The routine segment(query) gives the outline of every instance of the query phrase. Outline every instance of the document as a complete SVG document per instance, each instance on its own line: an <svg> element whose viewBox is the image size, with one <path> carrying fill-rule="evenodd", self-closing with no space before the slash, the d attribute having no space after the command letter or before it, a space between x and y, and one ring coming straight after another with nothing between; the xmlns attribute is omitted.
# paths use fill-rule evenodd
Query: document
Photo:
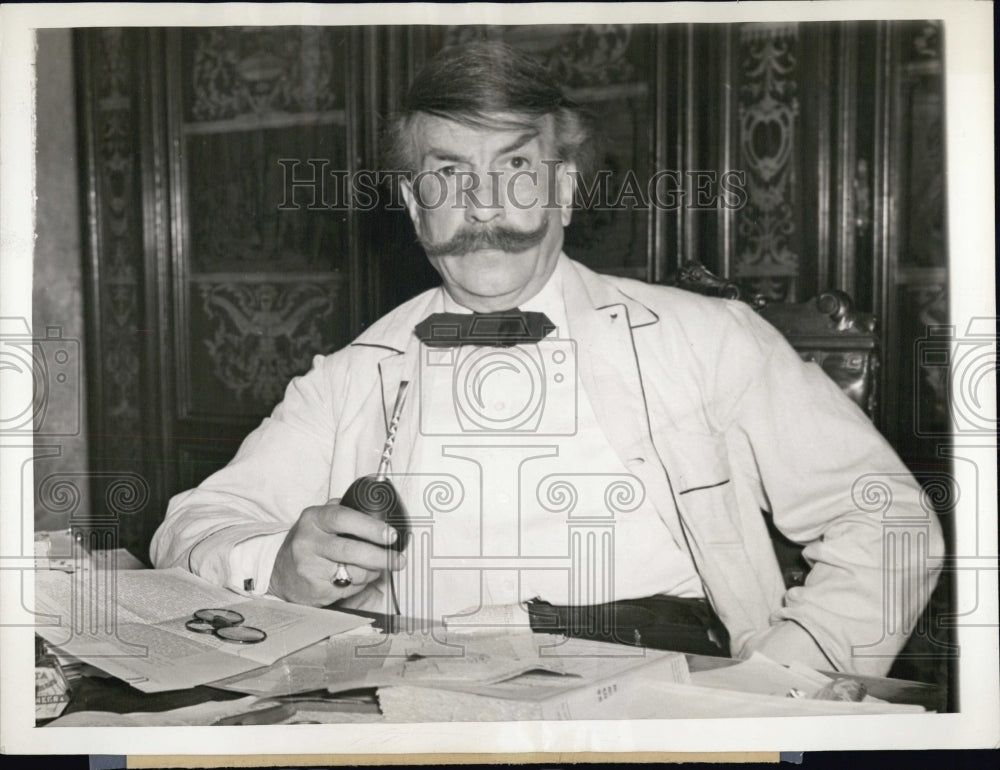
<svg viewBox="0 0 1000 770"><path fill-rule="evenodd" d="M796 690L809 697L832 680L804 666L792 668L784 666L755 651L751 657L734 665L721 667L705 671L692 672L691 683L699 686L782 697L788 696L791 691Z"/></svg>
<svg viewBox="0 0 1000 770"><path fill-rule="evenodd" d="M333 611L306 607L268 599L246 599L204 581L183 570L176 568L167 570L96 571L83 581L80 573L71 574L55 571L36 572L36 610L40 615L37 633L62 653L72 655L123 680L145 693L193 687L268 665L319 640L371 623L369 619ZM240 644L186 629L185 624L198 609L233 609L245 618L243 625L263 630L268 638L257 644Z"/></svg>
<svg viewBox="0 0 1000 770"><path fill-rule="evenodd" d="M379 705L387 721L494 721L551 719L555 720L619 718L632 700L634 691L644 681L664 681L681 687L690 680L686 660L682 653L648 650L629 656L609 655L612 645L568 639L572 648L557 656L540 654L520 660L520 673L500 680L485 676L434 680L407 672L393 684L378 688ZM499 668L492 666L483 670L491 673Z"/></svg>
<svg viewBox="0 0 1000 770"><path fill-rule="evenodd" d="M359 651L384 643L385 636L371 627L360 627L329 638L285 657L269 666L213 682L212 687L257 696L276 697L325 689L330 685L338 691L368 687L366 678L369 671L381 668L385 658L359 655Z"/></svg>

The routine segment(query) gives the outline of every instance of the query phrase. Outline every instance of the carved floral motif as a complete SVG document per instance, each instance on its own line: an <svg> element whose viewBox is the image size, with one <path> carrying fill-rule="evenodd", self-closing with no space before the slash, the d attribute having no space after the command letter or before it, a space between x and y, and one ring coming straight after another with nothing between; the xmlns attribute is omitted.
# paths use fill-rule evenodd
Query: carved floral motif
<svg viewBox="0 0 1000 770"><path fill-rule="evenodd" d="M328 329L341 279L333 276L324 282L284 284L277 283L205 282L198 284L203 309L213 326L214 333L202 341L210 358L213 373L237 399L270 405L278 401L291 378L307 369L312 356L324 349L323 327Z"/></svg>
<svg viewBox="0 0 1000 770"><path fill-rule="evenodd" d="M136 262L142 260L141 223L137 217L135 168L137 151L131 95L135 90L130 40L121 28L100 30L95 49L95 122L96 186L101 228L101 249L102 265L99 290L101 295L102 403L106 421L105 456L137 457L138 442L133 437L141 432L138 405L140 401L139 365L139 343L135 331L139 326L139 290Z"/></svg>
<svg viewBox="0 0 1000 770"><path fill-rule="evenodd" d="M799 110L796 79L798 34L797 25L746 24L742 26L740 43L742 83L739 92L739 156L747 175L748 203L737 216L740 250L736 256L734 271L736 276L795 276L798 272L799 257L794 248L795 224L795 185L794 158Z"/></svg>
<svg viewBox="0 0 1000 770"><path fill-rule="evenodd" d="M207 28L192 32L190 68L190 117L196 120L217 120L267 112L307 112L334 109L337 101L334 35L330 30L313 27L284 27L262 28L247 27L243 28Z"/></svg>
<svg viewBox="0 0 1000 770"><path fill-rule="evenodd" d="M445 44L449 45L478 40L503 40L539 58L555 77L571 88L596 86L629 81L636 77L635 67L628 57L633 39L633 26L625 24L591 24L587 25L556 25L552 27L539 27L535 25L487 26L450 26L445 33Z"/></svg>

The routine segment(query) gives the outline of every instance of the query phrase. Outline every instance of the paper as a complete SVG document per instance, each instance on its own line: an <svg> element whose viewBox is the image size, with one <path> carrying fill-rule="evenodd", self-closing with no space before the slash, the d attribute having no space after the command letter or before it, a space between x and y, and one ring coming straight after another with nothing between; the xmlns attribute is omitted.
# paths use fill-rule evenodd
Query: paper
<svg viewBox="0 0 1000 770"><path fill-rule="evenodd" d="M35 715L36 721L50 719L59 716L69 703L70 698L69 687L64 677L57 666L35 666Z"/></svg>
<svg viewBox="0 0 1000 770"><path fill-rule="evenodd" d="M386 637L369 627L362 627L327 639L281 659L270 666L213 682L213 687L236 692L274 697L322 689L329 686L338 691L366 687L366 676L369 670L381 668L384 658L358 655L359 650L377 644Z"/></svg>
<svg viewBox="0 0 1000 770"><path fill-rule="evenodd" d="M59 649L124 680L141 691L152 692L193 687L264 666L320 640L372 622L361 617L265 599L245 599L176 568L168 570L107 571L105 582L91 581L104 589L80 596L79 576L55 572L41 572L36 575L36 604L38 612L59 618L57 625L38 625L37 633ZM201 608L224 608L236 610L245 617L245 625L265 630L268 635L264 642L250 645L234 644L207 634L188 632L184 624Z"/></svg>
<svg viewBox="0 0 1000 770"><path fill-rule="evenodd" d="M418 635L399 635L392 638L384 666L368 673L367 680L370 686L386 686L424 682L437 686L447 683L489 683L501 681L544 665L538 653L539 647L545 645L544 637L530 634L503 633L499 634L467 636L458 641L455 637L446 637L448 641L444 643Z"/></svg>
<svg viewBox="0 0 1000 770"><path fill-rule="evenodd" d="M924 713L924 709L917 705L892 704L881 702L845 702L783 697L749 692L740 692L690 684L686 685L648 679L641 682L635 687L622 718L643 719L682 719L797 716Z"/></svg>
<svg viewBox="0 0 1000 770"><path fill-rule="evenodd" d="M36 569L41 570L49 569L73 572L75 568L73 557L73 553L71 533L69 529L43 532L36 532L34 536L34 552Z"/></svg>
<svg viewBox="0 0 1000 770"><path fill-rule="evenodd" d="M378 689L379 704L387 721L494 721L550 719L555 720L617 718L625 716L635 688L643 681L651 680L681 683L688 681L686 658L682 653L646 650L647 655L631 658L601 657L601 665L585 667L591 676L533 668L528 672L504 681L486 684L474 682L444 682L431 687L417 680L409 684ZM584 669L578 658L575 662L566 667Z"/></svg>
<svg viewBox="0 0 1000 770"><path fill-rule="evenodd" d="M749 658L734 665L726 666L706 671L692 672L691 677L692 684L704 687L784 697L793 689L801 691L808 698L831 680L827 677L803 666L793 669L784 666L759 653L754 652Z"/></svg>

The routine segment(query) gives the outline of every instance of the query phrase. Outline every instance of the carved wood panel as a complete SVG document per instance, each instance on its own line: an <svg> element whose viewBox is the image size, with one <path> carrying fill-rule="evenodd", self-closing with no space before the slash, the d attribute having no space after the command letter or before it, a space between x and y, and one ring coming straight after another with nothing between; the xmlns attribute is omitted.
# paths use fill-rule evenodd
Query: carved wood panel
<svg viewBox="0 0 1000 770"><path fill-rule="evenodd" d="M289 189L280 159L300 163L294 179L309 175L308 160L326 162L325 171L351 172L361 165L362 116L358 100L358 31L346 28L93 29L76 33L88 249L87 292L92 490L96 510L114 473L142 480L144 492L119 525L122 541L142 556L172 494L193 485L231 458L243 436L270 412L292 377L307 371L315 354L334 351L361 330L364 272L354 214L346 208L332 209L323 195L311 210L305 185ZM72 505L74 498L62 480L42 506Z"/></svg>
<svg viewBox="0 0 1000 770"><path fill-rule="evenodd" d="M251 428L279 402L290 379L309 370L313 356L343 346L357 331L361 263L353 214L347 208L337 181L358 167L355 92L350 31L342 28L244 28L174 30L168 35L167 76L170 145L172 149L174 219L177 235L172 262L176 327L177 417L185 425L238 421Z"/></svg>
<svg viewBox="0 0 1000 770"><path fill-rule="evenodd" d="M738 108L737 166L746 173L747 204L736 215L736 250L732 274L766 297L779 300L796 298L796 278L800 271L802 198L797 171L800 162L799 69L801 55L799 49L799 25L795 23L752 23L739 26L736 79Z"/></svg>
<svg viewBox="0 0 1000 770"><path fill-rule="evenodd" d="M329 124L192 135L185 137L190 266L193 273L246 270L269 272L309 271L346 269L348 235L345 211L333 209L335 186L332 173L335 160L344 158L345 132L343 125ZM315 168L331 177L322 187L313 188L301 182L315 177ZM309 164L310 159L325 162Z"/></svg>
<svg viewBox="0 0 1000 770"><path fill-rule="evenodd" d="M229 120L242 116L254 117L266 114L326 111L344 107L345 87L343 76L343 37L334 28L304 27L217 27L185 29L182 36L183 78L186 86L182 95L185 121L210 121Z"/></svg>
<svg viewBox="0 0 1000 770"><path fill-rule="evenodd" d="M345 326L344 303L339 296L343 282L337 277L318 276L312 280L276 280L238 274L230 274L192 280L190 304L192 347L189 352L191 379L191 412L209 419L265 413L279 401L292 377L307 372L314 355L332 352L337 348L336 330Z"/></svg>
<svg viewBox="0 0 1000 770"><path fill-rule="evenodd" d="M149 92L143 56L148 50L148 40L140 30L101 29L77 33L76 55L79 72L85 189L87 266L85 272L87 306L89 419L91 424L90 468L86 479L62 479L40 496L46 507L66 505L77 499L69 490L76 484L90 483L94 511L66 511L84 518L108 509L105 497L107 478L124 477L135 480L135 488L144 490L115 529L122 545L142 544L156 522L155 440L146 428L156 417L146 398L152 373L144 371L145 344L142 334L148 330L144 278L142 135L143 96Z"/></svg>

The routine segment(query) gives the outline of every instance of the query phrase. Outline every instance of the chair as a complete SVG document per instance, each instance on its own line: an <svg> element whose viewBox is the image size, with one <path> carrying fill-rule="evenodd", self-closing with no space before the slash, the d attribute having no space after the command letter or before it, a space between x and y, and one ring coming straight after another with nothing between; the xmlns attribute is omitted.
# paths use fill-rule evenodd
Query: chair
<svg viewBox="0 0 1000 770"><path fill-rule="evenodd" d="M770 302L759 294L746 292L736 282L718 277L698 262L687 262L681 268L674 283L678 287L706 295L744 301L780 331L804 360L817 363L860 408L874 421L877 413L877 380L880 358L875 318L869 314L856 311L851 296L839 290L829 290L812 299L800 303Z"/></svg>
<svg viewBox="0 0 1000 770"><path fill-rule="evenodd" d="M698 262L686 262L678 272L675 282L676 287L706 295L744 301L781 332L803 360L817 363L823 370L871 419L875 421L877 405L877 381L880 359L874 316L856 311L851 296L839 290L830 290L802 303L770 302L759 294L744 291L736 282L719 277ZM786 586L803 585L809 567L801 556L802 547L784 537L774 525L770 514L763 512Z"/></svg>

